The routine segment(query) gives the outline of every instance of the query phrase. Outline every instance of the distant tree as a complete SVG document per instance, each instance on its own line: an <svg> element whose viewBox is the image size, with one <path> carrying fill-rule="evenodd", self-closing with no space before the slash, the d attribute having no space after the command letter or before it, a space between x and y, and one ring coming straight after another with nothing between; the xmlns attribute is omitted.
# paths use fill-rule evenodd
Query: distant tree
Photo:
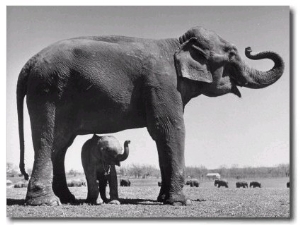
<svg viewBox="0 0 300 225"><path fill-rule="evenodd" d="M185 169L185 177L188 178L188 177L191 178L197 178L201 179L201 178L205 177L208 171L207 168L201 165L202 166L196 167L197 166L190 167L192 166L187 166Z"/></svg>
<svg viewBox="0 0 300 225"><path fill-rule="evenodd" d="M290 174L290 165L288 164L280 164L276 167L278 167L279 172L281 176L287 176L287 178Z"/></svg>
<svg viewBox="0 0 300 225"><path fill-rule="evenodd" d="M122 166L118 168L116 168L116 170L118 175L122 176L126 176L128 172L128 169L126 167Z"/></svg>
<svg viewBox="0 0 300 225"><path fill-rule="evenodd" d="M142 171L142 166L141 166L137 164L132 164L129 170L129 174L135 177L136 178L140 178L142 175L143 169Z"/></svg>
<svg viewBox="0 0 300 225"><path fill-rule="evenodd" d="M6 171L7 173L11 172L14 168L14 167L13 163L9 162L7 162L6 165Z"/></svg>
<svg viewBox="0 0 300 225"><path fill-rule="evenodd" d="M143 165L141 169L142 169L142 176L143 178L147 178L151 176L157 176L158 173L159 175L158 171L159 173L158 169L151 165Z"/></svg>
<svg viewBox="0 0 300 225"><path fill-rule="evenodd" d="M78 171L73 169L70 169L68 173L68 175L72 176L76 176L82 174Z"/></svg>
<svg viewBox="0 0 300 225"><path fill-rule="evenodd" d="M127 175L132 176L136 178L142 178L155 177L159 178L160 176L160 170L158 169L154 166L150 165L145 165L133 164L125 168L125 167L120 169L120 175Z"/></svg>
<svg viewBox="0 0 300 225"><path fill-rule="evenodd" d="M221 165L217 170L218 172L221 176L222 177L229 177L229 170L226 165Z"/></svg>
<svg viewBox="0 0 300 225"><path fill-rule="evenodd" d="M6 165L6 173L7 177L14 177L19 175L19 170L13 163L7 162Z"/></svg>

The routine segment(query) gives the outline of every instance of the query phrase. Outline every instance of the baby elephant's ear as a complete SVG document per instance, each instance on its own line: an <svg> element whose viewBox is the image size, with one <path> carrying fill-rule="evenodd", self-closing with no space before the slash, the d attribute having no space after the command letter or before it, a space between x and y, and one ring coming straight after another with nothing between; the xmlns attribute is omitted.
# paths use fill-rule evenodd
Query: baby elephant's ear
<svg viewBox="0 0 300 225"><path fill-rule="evenodd" d="M191 80L212 83L213 81L212 75L208 67L208 58L209 56L207 52L197 45L197 40L194 36L184 43L182 45L178 51L174 55L175 60L175 64L178 76L190 79Z"/></svg>

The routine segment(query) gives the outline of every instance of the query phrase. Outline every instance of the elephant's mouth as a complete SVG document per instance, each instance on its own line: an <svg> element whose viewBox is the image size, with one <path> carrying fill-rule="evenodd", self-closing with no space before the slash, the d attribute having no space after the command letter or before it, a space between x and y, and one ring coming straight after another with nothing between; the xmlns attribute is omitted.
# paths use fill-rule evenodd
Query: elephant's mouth
<svg viewBox="0 0 300 225"><path fill-rule="evenodd" d="M240 85L234 78L230 78L230 81L232 85L231 92L236 95L240 98L241 98L241 94L238 88L237 87L237 86L241 86L241 87L244 85Z"/></svg>
<svg viewBox="0 0 300 225"><path fill-rule="evenodd" d="M231 92L240 98L242 97L242 95L240 91L237 87L237 86L234 82L230 82L232 83Z"/></svg>

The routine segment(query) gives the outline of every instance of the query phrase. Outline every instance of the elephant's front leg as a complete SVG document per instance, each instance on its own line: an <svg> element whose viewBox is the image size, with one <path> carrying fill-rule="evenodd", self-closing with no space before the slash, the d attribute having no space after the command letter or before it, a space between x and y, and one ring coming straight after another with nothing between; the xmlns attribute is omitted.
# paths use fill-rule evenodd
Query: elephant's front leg
<svg viewBox="0 0 300 225"><path fill-rule="evenodd" d="M157 199L158 202L164 202L164 200L166 196L166 187L165 189L166 185L165 184L166 180L164 179L165 175L164 177L164 172L163 165L164 167L164 162L160 160L163 160L163 157L159 157L159 162L161 174L161 183L162 181L160 191L158 196ZM158 154L160 153L158 150Z"/></svg>
<svg viewBox="0 0 300 225"><path fill-rule="evenodd" d="M185 197L182 190L184 185L184 165L185 167L184 160L183 143L175 143L180 140L184 141L183 140L183 134L176 134L178 135L172 134L175 136L165 139L156 139L157 149L159 153L159 158L164 160L160 160L160 167L164 176L162 180L164 181L159 194L158 200L161 198L165 204L175 204L180 203L178 204L186 205L189 201ZM173 139L172 142L170 139Z"/></svg>
<svg viewBox="0 0 300 225"><path fill-rule="evenodd" d="M108 176L108 180L110 191L110 201L107 203L112 204L120 204L118 194L118 186L116 170L114 165L111 165L110 172L110 174Z"/></svg>
<svg viewBox="0 0 300 225"><path fill-rule="evenodd" d="M179 94L176 90L169 90L169 92L165 90L161 90L153 88L147 97L146 107L147 119L147 128L151 136L156 142L159 158L160 167L162 176L162 186L158 198L158 200L162 199L165 204L178 204L185 205L190 203L184 195L182 190L184 185L184 170L185 166L184 157L184 150L185 130L183 118L183 108L181 98Z"/></svg>

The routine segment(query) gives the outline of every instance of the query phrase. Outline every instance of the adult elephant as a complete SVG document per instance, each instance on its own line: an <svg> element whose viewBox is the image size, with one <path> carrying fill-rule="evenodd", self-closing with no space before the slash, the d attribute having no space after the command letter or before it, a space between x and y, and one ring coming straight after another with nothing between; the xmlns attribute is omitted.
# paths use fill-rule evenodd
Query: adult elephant
<svg viewBox="0 0 300 225"><path fill-rule="evenodd" d="M219 188L223 186L227 188L228 188L228 181L223 179L219 179L221 180L215 180L214 185L215 186L217 186Z"/></svg>
<svg viewBox="0 0 300 225"><path fill-rule="evenodd" d="M120 182L120 186L130 186L131 184L130 180L128 179L121 179Z"/></svg>
<svg viewBox="0 0 300 225"><path fill-rule="evenodd" d="M252 181L251 183L250 181L250 189L252 187L253 188L257 188L255 187L261 188L262 186L260 182L256 181Z"/></svg>
<svg viewBox="0 0 300 225"><path fill-rule="evenodd" d="M241 96L237 86L242 86L255 89L267 87L279 79L283 73L284 63L278 54L268 51L252 54L249 46L244 52L249 59L271 59L274 63L273 69L264 72L251 68L242 61L235 46L223 39L213 32L201 27L194 27L178 38L173 38L156 40L118 36L83 37L60 41L44 49L30 59L20 72L17 87L17 101L20 143L20 168L23 175L28 178L24 168L23 98L27 95L27 104L30 117L35 157L34 165L26 198L26 205L56 205L74 200L74 197L67 188L64 165L65 153L77 135L97 133L112 133L127 129L146 127L157 147L162 180L162 185L157 200L169 204L186 204L190 202L183 193L185 164L184 160L185 130L183 115L185 105L194 97L201 95L215 97L230 93Z"/></svg>
<svg viewBox="0 0 300 225"><path fill-rule="evenodd" d="M113 136L100 136L94 135L93 137L85 142L83 146L81 155L82 163L86 177L88 189L88 192L86 202L92 204L97 204L97 200L99 192L103 202L113 204L120 204L118 194L118 188L117 175L115 165L120 166L120 162L126 160L129 154L129 146L130 141L128 140L124 142L124 153L118 140ZM106 190L107 183L109 184L110 196L109 201L106 196Z"/></svg>
<svg viewBox="0 0 300 225"><path fill-rule="evenodd" d="M239 181L237 182L236 183L236 187L238 188L243 187L244 188L248 188L248 183L245 181Z"/></svg>

